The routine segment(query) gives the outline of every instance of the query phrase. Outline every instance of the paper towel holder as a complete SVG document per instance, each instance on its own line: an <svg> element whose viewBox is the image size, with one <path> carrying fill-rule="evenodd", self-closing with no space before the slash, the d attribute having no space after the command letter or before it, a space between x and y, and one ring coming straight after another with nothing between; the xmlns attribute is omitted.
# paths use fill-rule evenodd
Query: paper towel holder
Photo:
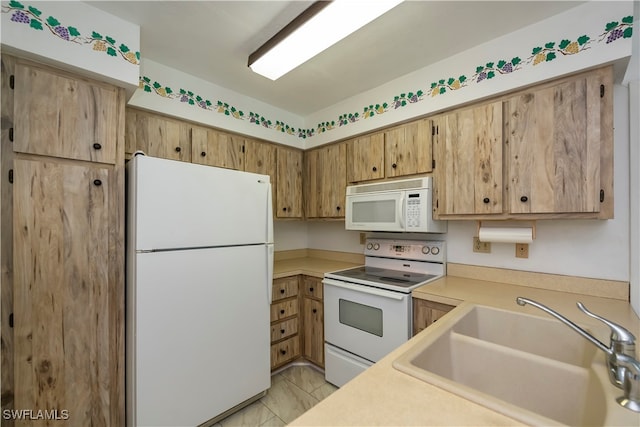
<svg viewBox="0 0 640 427"><path fill-rule="evenodd" d="M527 221L531 223L532 234L532 238L535 239L536 237L536 221L534 220L530 220L532 221ZM479 237L480 231L480 229L482 225L482 220L477 220L476 237ZM490 221L488 222L496 222L496 220ZM518 222L522 222L524 220L518 220ZM498 221L505 221L503 220L497 220ZM498 228L500 227L495 227Z"/></svg>

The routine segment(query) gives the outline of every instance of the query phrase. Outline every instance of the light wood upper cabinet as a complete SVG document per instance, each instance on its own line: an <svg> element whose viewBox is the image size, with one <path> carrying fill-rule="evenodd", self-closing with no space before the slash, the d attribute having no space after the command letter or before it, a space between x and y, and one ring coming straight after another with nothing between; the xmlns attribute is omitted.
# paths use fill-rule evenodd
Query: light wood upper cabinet
<svg viewBox="0 0 640 427"><path fill-rule="evenodd" d="M434 151L436 152L436 174L435 181L436 191L434 205L440 215L455 214L491 214L502 213L503 206L502 199L502 142L502 102L498 101L480 106L464 109L440 116L435 119Z"/></svg>
<svg viewBox="0 0 640 427"><path fill-rule="evenodd" d="M385 174L385 162L384 158L385 154L385 146L384 133L381 132L353 139L347 142L347 181L351 183L384 178Z"/></svg>
<svg viewBox="0 0 640 427"><path fill-rule="evenodd" d="M277 171L276 156L276 146L247 138L245 141L245 171L250 172L257 173L269 176L272 189L272 206L275 213L276 206Z"/></svg>
<svg viewBox="0 0 640 427"><path fill-rule="evenodd" d="M245 138L224 133L208 128L192 126L191 132L192 150L191 162L195 163L238 170L244 170L244 162Z"/></svg>
<svg viewBox="0 0 640 427"><path fill-rule="evenodd" d="M276 206L274 214L274 218L302 218L303 214L302 178L303 158L303 154L301 150L287 148L278 146L276 150L277 164L276 191Z"/></svg>
<svg viewBox="0 0 640 427"><path fill-rule="evenodd" d="M191 146L190 127L188 123L163 116L138 110L127 108L125 124L125 151L129 156L139 149L150 156L189 162L191 161Z"/></svg>
<svg viewBox="0 0 640 427"><path fill-rule="evenodd" d="M601 163L603 156L611 156L605 152L611 146L607 141L611 127L610 116L601 116L610 107L609 98L612 94L611 74L601 70L574 77L545 88L523 92L505 101L505 131L508 137L506 142L509 190L508 208L511 213L598 213L601 208L601 188L603 199L612 197L611 190L604 189L610 177L601 182L601 176L611 167Z"/></svg>
<svg viewBox="0 0 640 427"><path fill-rule="evenodd" d="M431 120L427 119L422 119L389 130L384 133L385 141L385 175L389 178L431 172L432 170L432 143L431 145L432 129Z"/></svg>
<svg viewBox="0 0 640 427"><path fill-rule="evenodd" d="M119 112L117 88L97 82L91 82L70 76L65 73L43 68L35 64L18 62L15 68L14 103L15 118L14 125L14 151L25 153L114 164L116 160L116 144L118 129L110 124L115 122Z"/></svg>
<svg viewBox="0 0 640 427"><path fill-rule="evenodd" d="M343 218L345 214L346 176L346 142L325 146L305 152L306 159L305 164L305 210L307 218Z"/></svg>
<svg viewBox="0 0 640 427"><path fill-rule="evenodd" d="M438 218L482 219L613 218L613 106L612 67L604 67L547 83L503 97L496 101L454 111L435 118L434 152L436 156L434 210Z"/></svg>

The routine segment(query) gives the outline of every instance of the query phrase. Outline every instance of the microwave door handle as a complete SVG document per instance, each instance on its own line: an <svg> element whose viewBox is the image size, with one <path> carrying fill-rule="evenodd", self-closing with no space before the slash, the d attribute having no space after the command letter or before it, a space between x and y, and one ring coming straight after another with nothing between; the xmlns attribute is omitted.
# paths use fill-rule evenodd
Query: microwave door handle
<svg viewBox="0 0 640 427"><path fill-rule="evenodd" d="M401 229L404 230L405 227L404 222L405 209L404 207L405 203L405 199L404 195L400 197L400 201L397 207L398 221Z"/></svg>

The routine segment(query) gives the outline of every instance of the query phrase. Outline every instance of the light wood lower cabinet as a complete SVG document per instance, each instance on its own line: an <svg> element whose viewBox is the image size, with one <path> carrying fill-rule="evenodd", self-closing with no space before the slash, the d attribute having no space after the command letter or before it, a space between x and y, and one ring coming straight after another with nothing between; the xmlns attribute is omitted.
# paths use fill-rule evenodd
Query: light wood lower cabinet
<svg viewBox="0 0 640 427"><path fill-rule="evenodd" d="M435 322L450 311L455 308L455 306L431 301L414 298L413 301L413 335L415 335Z"/></svg>
<svg viewBox="0 0 640 427"><path fill-rule="evenodd" d="M324 367L324 321L323 298L323 286L321 278L307 276L303 276L302 281L303 288L302 292L303 334L303 357L321 367Z"/></svg>
<svg viewBox="0 0 640 427"><path fill-rule="evenodd" d="M324 338L323 287L321 278L297 275L273 280L272 289L273 293L271 309L271 366L272 370L276 369L301 357L315 364L320 367L324 367Z"/></svg>

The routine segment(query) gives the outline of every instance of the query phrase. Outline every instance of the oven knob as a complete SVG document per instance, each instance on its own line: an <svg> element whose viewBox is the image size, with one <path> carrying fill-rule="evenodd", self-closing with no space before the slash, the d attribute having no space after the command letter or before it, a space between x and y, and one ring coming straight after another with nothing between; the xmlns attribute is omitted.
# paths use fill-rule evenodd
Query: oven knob
<svg viewBox="0 0 640 427"><path fill-rule="evenodd" d="M373 248L373 244L372 243L368 243L366 247L369 251L370 250Z"/></svg>
<svg viewBox="0 0 640 427"><path fill-rule="evenodd" d="M427 246L423 246L422 249L422 253L425 254L429 254L430 250L431 249Z"/></svg>
<svg viewBox="0 0 640 427"><path fill-rule="evenodd" d="M374 250L378 250L380 247L381 246L377 243L374 243L373 248Z"/></svg>
<svg viewBox="0 0 640 427"><path fill-rule="evenodd" d="M431 252L433 255L437 255L440 251L439 247L435 246L431 248Z"/></svg>

